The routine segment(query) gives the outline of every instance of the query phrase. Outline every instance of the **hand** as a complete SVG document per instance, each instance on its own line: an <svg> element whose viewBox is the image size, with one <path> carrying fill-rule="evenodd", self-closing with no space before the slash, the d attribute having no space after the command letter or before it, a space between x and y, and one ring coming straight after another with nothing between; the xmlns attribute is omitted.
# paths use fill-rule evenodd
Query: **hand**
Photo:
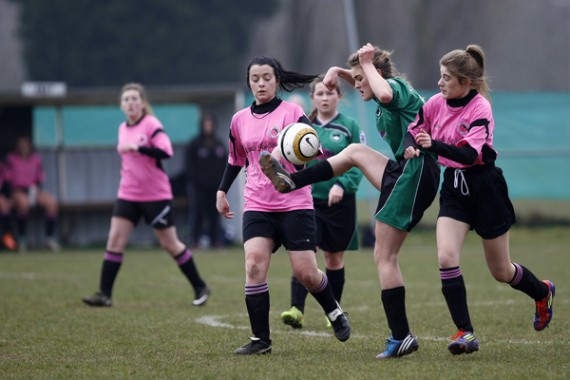
<svg viewBox="0 0 570 380"><path fill-rule="evenodd" d="M420 150L413 147L414 146L408 146L404 151L404 155L403 153L404 158L408 160L413 158L415 157L419 157L420 153Z"/></svg>
<svg viewBox="0 0 570 380"><path fill-rule="evenodd" d="M431 148L432 144L432 140L430 135L424 130L423 129L416 135L415 140L417 144L424 148Z"/></svg>
<svg viewBox="0 0 570 380"><path fill-rule="evenodd" d="M323 79L323 83L328 90L332 91L337 88L336 87L338 82L338 72L339 68L335 66L333 66L328 69L324 78Z"/></svg>
<svg viewBox="0 0 570 380"><path fill-rule="evenodd" d="M375 52L375 49L373 45L369 43L368 43L362 47L358 50L358 54L359 60L361 66L365 64L372 64Z"/></svg>
<svg viewBox="0 0 570 380"><path fill-rule="evenodd" d="M333 185L329 192L328 201L328 206L330 207L334 204L339 203L343 198L344 193L344 189L340 186L336 185Z"/></svg>
<svg viewBox="0 0 570 380"><path fill-rule="evenodd" d="M223 216L228 219L232 219L234 215L234 213L230 210L230 206L226 196L226 193L222 191L218 191L216 194L216 207L218 212Z"/></svg>
<svg viewBox="0 0 570 380"><path fill-rule="evenodd" d="M138 151L138 145L134 143L125 143L118 147L119 152L122 153L134 152Z"/></svg>

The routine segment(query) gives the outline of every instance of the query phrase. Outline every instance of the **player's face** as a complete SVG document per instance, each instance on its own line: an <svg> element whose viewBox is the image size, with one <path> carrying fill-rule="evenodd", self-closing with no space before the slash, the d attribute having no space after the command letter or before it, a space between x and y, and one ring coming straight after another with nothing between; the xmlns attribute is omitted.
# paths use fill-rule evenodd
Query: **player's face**
<svg viewBox="0 0 570 380"><path fill-rule="evenodd" d="M367 101L373 99L374 95L368 80L361 66L358 65L351 68L351 74L355 82L354 86L361 94L362 100Z"/></svg>
<svg viewBox="0 0 570 380"><path fill-rule="evenodd" d="M311 96L315 107L317 109L318 113L324 116L333 116L336 112L337 105L340 98L338 93L336 89L332 90L327 89L325 85L321 81L315 85L314 91Z"/></svg>
<svg viewBox="0 0 570 380"><path fill-rule="evenodd" d="M32 151L31 142L28 138L22 137L17 140L16 146L16 150L21 156L25 157L29 156Z"/></svg>
<svg viewBox="0 0 570 380"><path fill-rule="evenodd" d="M468 79L465 84L461 84L458 77L451 74L451 73L446 66L440 66L440 70L441 76L438 82L438 85L443 98L448 99L453 99L465 97L469 93L470 89L470 82Z"/></svg>
<svg viewBox="0 0 570 380"><path fill-rule="evenodd" d="M249 84L256 101L256 104L264 104L270 101L275 97L277 88L277 80L273 68L269 65L251 65L249 72Z"/></svg>
<svg viewBox="0 0 570 380"><path fill-rule="evenodd" d="M141 118L143 114L144 108L144 102L139 92L135 90L131 89L126 91L122 93L121 98L121 109L126 116L130 121L135 121Z"/></svg>

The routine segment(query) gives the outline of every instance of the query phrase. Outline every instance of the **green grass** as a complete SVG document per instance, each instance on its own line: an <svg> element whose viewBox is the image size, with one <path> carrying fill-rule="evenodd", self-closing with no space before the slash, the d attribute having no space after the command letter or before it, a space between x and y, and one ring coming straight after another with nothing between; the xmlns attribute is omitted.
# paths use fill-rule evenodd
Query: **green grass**
<svg viewBox="0 0 570 380"><path fill-rule="evenodd" d="M433 231L412 233L401 254L401 266L406 280L408 315L413 333L419 337L420 351L397 360L380 361L374 358L384 347L384 342L389 333L381 304L377 274L370 249L346 254L347 276L342 304L352 324L352 337L345 343L338 342L326 327L323 312L313 299L308 299L305 329L294 331L280 322L279 313L289 307L290 269L287 256L282 250L273 256L269 279L272 304L271 317L273 353L267 356L241 357L231 354L234 349L246 343L251 334L244 301L243 252L241 248L208 252L198 250L195 255L200 271L214 291L205 308L191 307L192 290L171 259L159 250L129 249L116 284L113 307L108 309L88 308L79 299L97 289L103 250L67 250L58 254L36 251L25 254L0 253L0 379L280 379L367 379L390 378L414 379L467 378L490 379L570 379L570 321L567 297L570 284L569 250L570 236L566 227L545 229L514 229L511 233L511 258L530 268L538 277L553 279L557 288L554 319L550 327L539 334L531 328L535 304L525 295L493 280L487 270L479 240L473 233L469 236L462 258L462 270L466 279L470 309L481 351L470 355L452 356L447 350L447 338L455 332L441 293Z"/></svg>

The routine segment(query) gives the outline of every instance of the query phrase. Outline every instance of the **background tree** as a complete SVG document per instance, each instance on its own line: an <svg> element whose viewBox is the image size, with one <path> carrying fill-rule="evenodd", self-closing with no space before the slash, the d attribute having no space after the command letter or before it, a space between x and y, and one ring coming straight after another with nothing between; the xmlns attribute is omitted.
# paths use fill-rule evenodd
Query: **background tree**
<svg viewBox="0 0 570 380"><path fill-rule="evenodd" d="M21 5L21 22L20 33L23 39L24 53L28 79L38 81L65 81L71 86L98 86L115 85L130 81L138 81L148 84L217 83L238 80L243 70L241 64L247 51L250 31L257 19L271 16L279 7L279 0L244 0L236 1L214 0L194 0L190 1L168 0L155 1L149 0L11 0Z"/></svg>

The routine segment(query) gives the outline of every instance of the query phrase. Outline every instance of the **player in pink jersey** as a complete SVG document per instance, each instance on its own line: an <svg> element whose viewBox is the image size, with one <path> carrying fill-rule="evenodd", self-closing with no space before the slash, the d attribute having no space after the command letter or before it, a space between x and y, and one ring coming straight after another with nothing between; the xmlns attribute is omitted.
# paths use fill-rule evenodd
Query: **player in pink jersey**
<svg viewBox="0 0 570 380"><path fill-rule="evenodd" d="M27 224L30 208L35 206L36 204L45 210L45 219L46 245L53 251L58 251L60 247L55 237L55 230L58 212L58 204L56 198L50 193L42 188L43 183L45 180L45 173L43 169L41 158L38 153L34 151L31 140L28 136L22 136L17 139L15 151L7 155L6 162L6 177L10 184L12 191L12 201L17 214L17 230L19 249L26 250L27 246Z"/></svg>
<svg viewBox="0 0 570 380"><path fill-rule="evenodd" d="M118 191L118 198L114 206L109 235L101 271L99 291L91 296L83 298L83 302L91 306L112 307L112 292L114 283L122 263L126 246L131 232L142 217L153 228L162 248L172 256L194 289L193 305L200 306L205 304L209 296L210 290L200 276L195 265L192 253L178 238L172 215L172 194L169 179L162 167L162 160L172 157L173 151L171 143L160 122L153 114L142 84L130 83L122 87L119 106L128 119L119 126L117 150L121 157L121 179Z"/></svg>
<svg viewBox="0 0 570 380"><path fill-rule="evenodd" d="M231 219L233 215L226 194L242 168L246 166L247 178L244 192L243 237L246 269L245 300L253 335L250 342L233 352L240 355L267 354L272 350L270 335L269 318L270 303L267 277L271 256L282 244L288 252L293 273L317 300L332 324L335 335L340 341L346 341L350 335L350 326L347 318L335 299L326 275L318 269L316 260L315 217L310 186L291 195L281 194L275 190L270 180L263 174L258 161L262 152L271 151L276 147L278 133L289 124L296 122L310 123L300 106L277 98L277 89L289 91L312 81L316 76L284 70L280 63L272 57L258 56L252 59L247 68L247 84L256 99L252 105L239 111L233 116L230 127L229 158L216 198L217 209L225 217ZM296 167L287 162L282 162L291 171L296 171Z"/></svg>
<svg viewBox="0 0 570 380"><path fill-rule="evenodd" d="M407 141L405 157L411 159L419 154L418 146L438 154L440 164L446 167L440 195L440 208L436 229L439 265L442 288L452 319L458 330L448 348L452 354L470 353L478 350L479 345L469 315L464 281L460 268L460 253L467 233L473 228L482 239L484 252L488 267L492 275L497 281L507 283L513 288L523 292L533 299L536 305L534 323L535 330L540 331L547 327L552 317L552 303L555 292L554 284L548 280L541 281L528 269L517 263L511 262L509 248L509 229L515 222L515 215L502 170L494 165L497 155L493 147L494 121L490 103L487 99L489 92L485 74L485 57L482 49L476 45L470 45L464 50L453 50L442 57L440 61L441 78L438 82L440 93L435 95L425 104L408 130L416 138Z"/></svg>

